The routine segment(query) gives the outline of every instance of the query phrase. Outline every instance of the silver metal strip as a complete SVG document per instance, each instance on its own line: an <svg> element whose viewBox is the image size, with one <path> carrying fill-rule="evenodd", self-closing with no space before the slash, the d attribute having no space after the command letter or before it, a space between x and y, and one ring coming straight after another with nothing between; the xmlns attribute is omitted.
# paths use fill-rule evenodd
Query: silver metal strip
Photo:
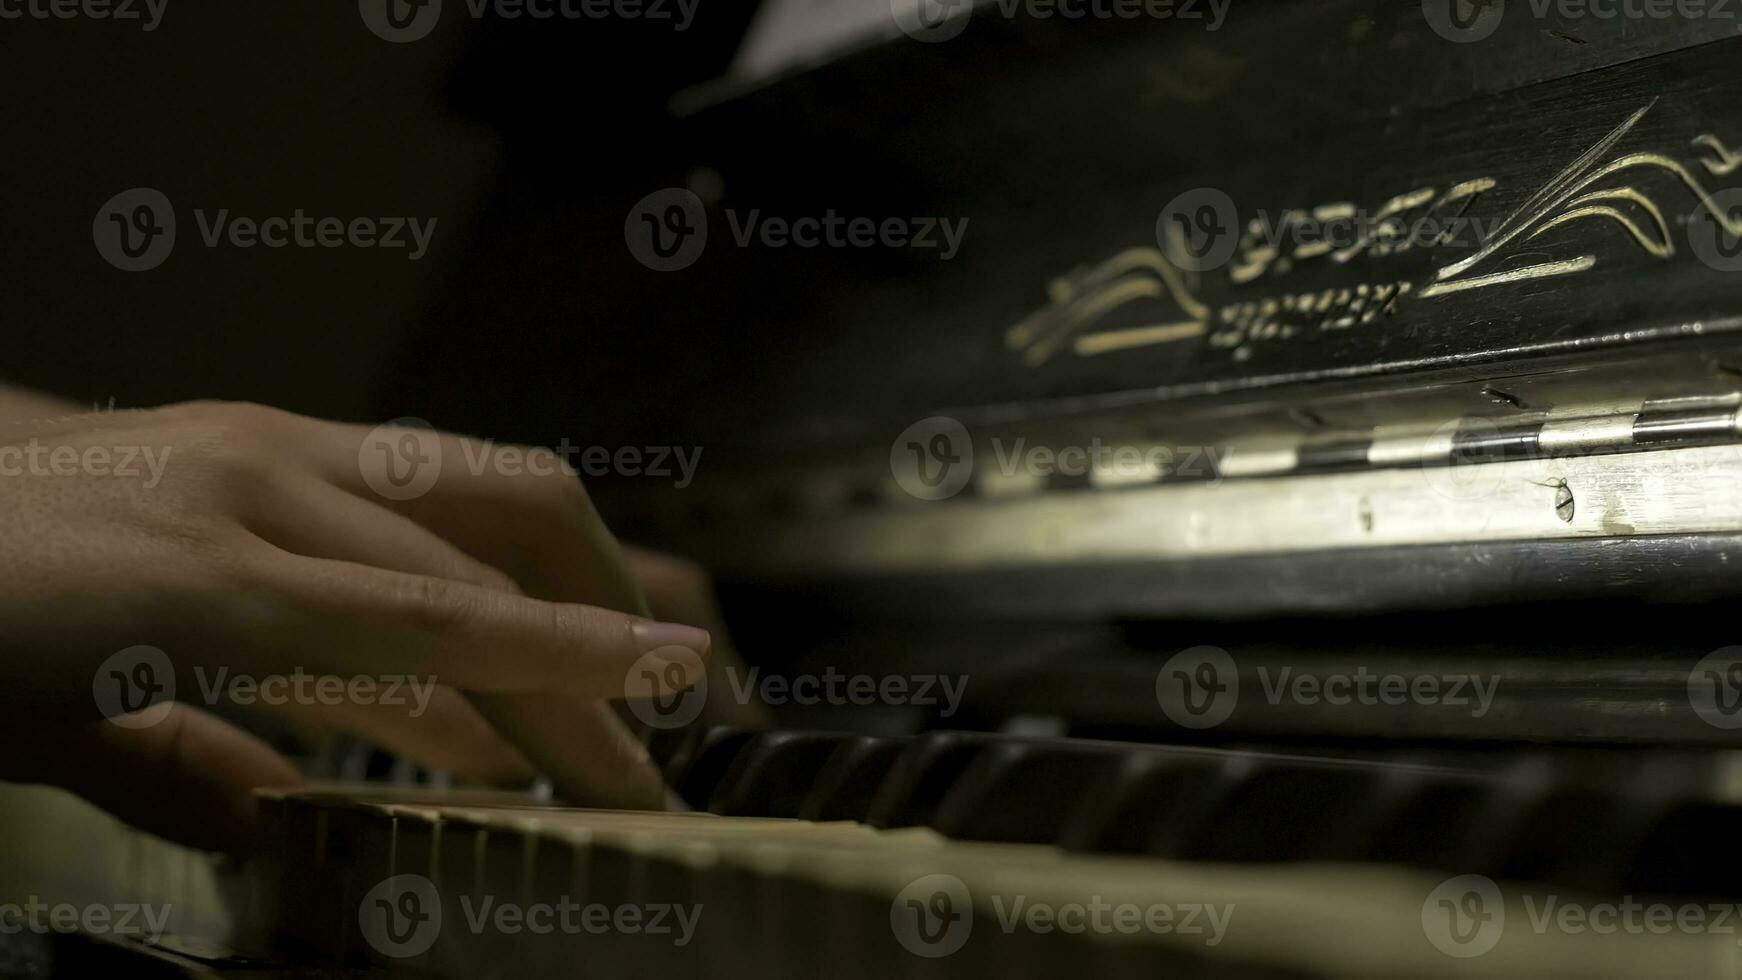
<svg viewBox="0 0 1742 980"><path fill-rule="evenodd" d="M1004 500L963 500L755 528L764 564L808 569L914 570L1036 565L1111 560L1170 559L1445 543L1742 531L1742 445L1718 445L1617 454L1232 480L1214 484L1166 484L1107 493L1062 493Z"/></svg>

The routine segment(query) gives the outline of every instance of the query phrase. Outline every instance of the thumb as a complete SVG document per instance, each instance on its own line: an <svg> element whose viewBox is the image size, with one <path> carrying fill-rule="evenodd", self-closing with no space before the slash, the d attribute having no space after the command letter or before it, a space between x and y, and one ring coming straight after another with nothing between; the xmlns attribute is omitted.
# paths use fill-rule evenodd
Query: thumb
<svg viewBox="0 0 1742 980"><path fill-rule="evenodd" d="M251 792L256 788L293 785L301 780L298 771L288 760L255 737L210 714L177 702L161 720L146 727L126 728L104 720L30 732L12 741L21 750L11 754L0 769L0 778L61 786L136 827L181 844L244 855L251 848L258 814Z"/></svg>

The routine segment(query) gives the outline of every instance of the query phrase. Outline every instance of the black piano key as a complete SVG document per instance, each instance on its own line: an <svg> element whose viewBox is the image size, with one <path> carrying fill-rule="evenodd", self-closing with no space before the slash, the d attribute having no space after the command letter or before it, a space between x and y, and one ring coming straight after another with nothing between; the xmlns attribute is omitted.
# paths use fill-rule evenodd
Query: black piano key
<svg viewBox="0 0 1742 980"><path fill-rule="evenodd" d="M798 817L810 820L841 820L868 821L873 800L909 741L905 738L888 738L868 736L853 736L837 746L818 772L809 795L801 807Z"/></svg>
<svg viewBox="0 0 1742 980"><path fill-rule="evenodd" d="M1191 853L1192 858L1209 861L1274 861L1307 860L1323 856L1319 844L1339 826L1357 819L1376 791L1383 774L1377 769L1325 764L1267 762L1231 780L1231 785Z"/></svg>
<svg viewBox="0 0 1742 980"><path fill-rule="evenodd" d="M1472 810L1456 828L1456 848L1450 848L1444 856L1443 869L1456 874L1480 874L1496 878L1504 876L1509 859L1518 850L1517 829L1528 814L1538 807L1561 784L1564 777L1548 753L1535 752L1507 765L1493 775L1475 801Z"/></svg>
<svg viewBox="0 0 1742 980"><path fill-rule="evenodd" d="M988 740L985 736L954 732L935 732L918 736L901 752L873 799L866 820L870 825L883 828L932 825L939 802L978 754L987 748Z"/></svg>
<svg viewBox="0 0 1742 980"><path fill-rule="evenodd" d="M1375 804L1377 824L1360 860L1403 864L1455 873L1466 873L1458 864L1471 849L1463 840L1468 828L1476 824L1486 804L1486 797L1491 790L1488 779L1474 774L1445 773L1394 782Z"/></svg>
<svg viewBox="0 0 1742 980"><path fill-rule="evenodd" d="M1647 831L1633 854L1620 884L1625 890L1646 893L1734 897L1742 888L1742 855L1731 845L1737 826L1742 823L1742 807L1726 802L1689 802L1670 809Z"/></svg>
<svg viewBox="0 0 1742 980"><path fill-rule="evenodd" d="M1619 888L1726 895L1742 877L1742 861L1711 860L1708 845L1737 818L1737 807L1707 803L1712 777L1710 757L1658 755L1623 766L1613 754L1578 755L1543 749L1496 764L1465 754L1455 758L1315 757L1238 750L936 731L906 738L718 727L657 739L669 779L687 800L721 814L860 821L879 827L929 826L958 840L1053 844L1072 850L1208 861L1346 861L1390 864L1603 891Z"/></svg>
<svg viewBox="0 0 1742 980"><path fill-rule="evenodd" d="M851 737L831 733L780 731L755 733L740 749L714 789L707 808L712 813L730 816L797 817L809 793L816 774L840 745Z"/></svg>
<svg viewBox="0 0 1742 980"><path fill-rule="evenodd" d="M954 838L1013 843L1055 843L1077 808L1117 770L1125 752L1097 743L1023 739L994 744L975 758L943 799L934 825L939 832Z"/></svg>
<svg viewBox="0 0 1742 980"><path fill-rule="evenodd" d="M730 767L738 752L757 734L754 730L728 726L715 726L699 731L674 752L665 770L667 785L690 806L699 809L705 808L718 784Z"/></svg>
<svg viewBox="0 0 1742 980"><path fill-rule="evenodd" d="M1667 801L1616 793L1620 787L1561 787L1539 799L1515 822L1513 846L1500 865L1500 877L1517 880L1549 881L1598 890L1606 889L1624 877L1632 856L1668 807Z"/></svg>
<svg viewBox="0 0 1742 980"><path fill-rule="evenodd" d="M646 741L648 752L655 766L669 775L669 769L675 757L688 750L686 745L701 735L701 729L699 728L656 729L650 732Z"/></svg>

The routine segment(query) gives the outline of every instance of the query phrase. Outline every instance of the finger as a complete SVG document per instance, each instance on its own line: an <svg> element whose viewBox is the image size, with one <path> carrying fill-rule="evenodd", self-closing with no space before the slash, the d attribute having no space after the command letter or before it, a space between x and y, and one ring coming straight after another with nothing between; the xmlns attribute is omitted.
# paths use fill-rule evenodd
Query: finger
<svg viewBox="0 0 1742 980"><path fill-rule="evenodd" d="M341 731L363 738L378 747L464 781L503 786L524 785L539 775L523 754L493 729L475 707L455 690L437 685L424 704L396 705L344 703L289 704L272 709L297 725L318 731Z"/></svg>
<svg viewBox="0 0 1742 980"><path fill-rule="evenodd" d="M258 537L287 552L307 557L332 559L468 583L497 591L520 592L510 576L476 559L405 516L307 475L287 478L274 498L242 515L242 523Z"/></svg>
<svg viewBox="0 0 1742 980"><path fill-rule="evenodd" d="M663 621L682 623L706 629L712 638L712 651L707 663L707 689L710 693L697 720L709 724L725 724L758 728L771 725L769 713L761 702L717 695L740 689L727 674L745 669L727 631L708 575L698 564L670 555L626 544L623 550L631 572L645 595L654 616Z"/></svg>
<svg viewBox="0 0 1742 980"><path fill-rule="evenodd" d="M137 827L170 840L207 849L243 854L250 850L258 817L253 789L295 785L301 780L293 764L258 739L211 715L182 704L173 704L161 721L143 728L125 728L106 720L53 729L35 729L9 742L5 774L11 780L59 785Z"/></svg>
<svg viewBox="0 0 1742 980"><path fill-rule="evenodd" d="M422 675L467 691L565 693L591 697L620 697L630 668L647 655L641 666L667 670L674 662L690 684L697 680L696 658L705 660L710 642L706 630L645 619L593 606L547 602L464 583L339 561L282 554L261 571L265 585L294 607L288 631L296 651L313 652L324 661L315 668L347 677L361 673Z"/></svg>
<svg viewBox="0 0 1742 980"><path fill-rule="evenodd" d="M646 788L660 785L658 774L638 745L623 745L630 737L625 727L584 700L574 699L564 711L522 707L515 698L492 701L492 714L505 734L532 753L560 788L573 799L601 803L631 801L626 805L658 804L662 796ZM329 490L345 502L312 492L306 497L323 502L323 509L287 528L266 531L301 546L304 554L321 553L405 572L468 581L494 591L519 594L515 582L438 539L408 519L341 491ZM422 725L397 712L352 710L339 723L389 749L469 778L511 782L527 773L527 760L502 742L473 707L457 698L464 715L449 726ZM592 714L603 719L576 733L574 722L541 723L539 719L584 717ZM394 519L387 526L370 519L378 513ZM621 691L621 681L613 677L613 696Z"/></svg>
<svg viewBox="0 0 1742 980"><path fill-rule="evenodd" d="M472 694L471 699L496 728L527 749L531 761L550 778L559 795L575 805L638 809L664 809L667 801L666 787L644 746L604 702L582 702L561 696Z"/></svg>
<svg viewBox="0 0 1742 980"><path fill-rule="evenodd" d="M553 600L582 601L644 615L648 612L616 541L603 522L577 476L551 450L498 444L425 430L404 430L417 441L400 446L389 433L360 427L321 426L316 450L324 476L348 491L392 509L440 535L471 556L509 574L531 596ZM401 500L380 493L382 468L421 461L438 466L435 477L423 491ZM501 465L504 459L518 459L516 466Z"/></svg>
<svg viewBox="0 0 1742 980"><path fill-rule="evenodd" d="M486 445L452 436L422 433L425 444L432 444L441 463L439 474L426 492L388 504L449 540L473 557L508 572L527 595L552 601L577 602L644 614L648 611L618 545L603 524L576 476L553 464L556 457L546 454L543 467L530 467L510 473L488 465ZM573 698L504 698L469 695L496 727L522 747L568 799L597 805L661 807L666 793L642 746L608 707ZM364 452L371 433L355 428L327 445L328 474L337 484L363 496L382 496L370 482ZM621 696L622 684L601 695Z"/></svg>

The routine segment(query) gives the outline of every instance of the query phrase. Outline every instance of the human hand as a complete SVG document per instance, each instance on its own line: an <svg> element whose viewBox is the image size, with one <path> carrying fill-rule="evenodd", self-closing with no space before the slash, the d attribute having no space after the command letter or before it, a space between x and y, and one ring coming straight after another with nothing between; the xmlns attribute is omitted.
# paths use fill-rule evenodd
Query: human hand
<svg viewBox="0 0 1742 980"><path fill-rule="evenodd" d="M168 837L236 850L246 839L252 787L295 781L294 768L258 740L188 704L162 705L157 723L133 729L101 720L92 703L93 676L116 652L143 645L163 650L183 698L207 690L213 676L284 677L298 673L346 678L424 678L437 683L420 714L381 704L285 704L283 709L347 727L461 777L508 780L542 770L570 800L596 805L658 807L666 793L642 746L602 700L622 696L626 671L645 656L678 664L691 684L711 645L707 631L651 620L621 552L575 478L556 469L477 469L478 444L451 435L409 430L382 433L243 404L197 403L146 411L73 415L0 431L0 661L0 698L19 731L0 777L58 783ZM372 441L407 436L438 448L439 470L421 494L393 500L372 476ZM131 448L133 469L123 473L120 459Z"/></svg>

